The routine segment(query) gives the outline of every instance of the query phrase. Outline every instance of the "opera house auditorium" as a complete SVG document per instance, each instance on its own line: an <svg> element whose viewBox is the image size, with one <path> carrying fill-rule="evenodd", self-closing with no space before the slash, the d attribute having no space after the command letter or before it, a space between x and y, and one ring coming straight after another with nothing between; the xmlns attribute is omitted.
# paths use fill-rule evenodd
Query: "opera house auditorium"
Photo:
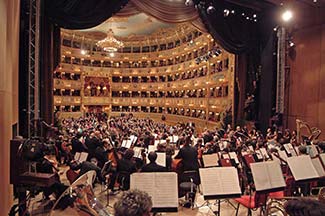
<svg viewBox="0 0 325 216"><path fill-rule="evenodd" d="M92 216L209 215L318 216L325 215L325 136L322 132L325 128L325 0L87 0L0 0L0 69L0 159L1 193L0 215L19 216Z"/></svg>

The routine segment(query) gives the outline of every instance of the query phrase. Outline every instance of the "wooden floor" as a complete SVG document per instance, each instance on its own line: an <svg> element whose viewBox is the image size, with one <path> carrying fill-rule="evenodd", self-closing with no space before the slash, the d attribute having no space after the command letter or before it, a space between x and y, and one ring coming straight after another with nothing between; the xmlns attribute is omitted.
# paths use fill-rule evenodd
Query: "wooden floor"
<svg viewBox="0 0 325 216"><path fill-rule="evenodd" d="M180 206L179 205L178 212L172 213L162 213L159 215L174 216L181 216L185 215L190 216L210 216L217 215L212 212L217 210L216 200L211 200L207 201L203 200L203 196L197 192L195 204L195 208L191 209ZM111 207L121 194L122 192L115 195L109 195L109 201L107 204L107 193L104 187L96 183L94 190L95 196L104 207L106 211L113 215L113 211L112 207ZM42 195L37 195L31 202L29 209L31 216L42 216L49 215L49 210L45 210L42 201ZM235 205L237 208L237 202L231 199L227 200L221 200L221 216L234 216L236 212ZM68 209L64 211L57 211L50 216L76 216L78 215L85 216L89 214L81 214L81 212L77 213ZM247 215L247 209L241 205L240 207L238 215L243 216ZM68 183L65 177L65 171L64 168L61 172L61 181L68 185ZM269 215L276 216L282 216L281 212L276 212ZM260 215L259 209L253 212L253 216ZM184 198L180 198L180 202L184 201Z"/></svg>

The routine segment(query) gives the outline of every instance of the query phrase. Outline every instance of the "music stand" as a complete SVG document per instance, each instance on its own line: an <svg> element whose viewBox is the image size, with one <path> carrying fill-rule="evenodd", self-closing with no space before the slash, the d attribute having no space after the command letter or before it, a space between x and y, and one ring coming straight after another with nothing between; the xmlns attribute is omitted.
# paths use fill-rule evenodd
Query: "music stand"
<svg viewBox="0 0 325 216"><path fill-rule="evenodd" d="M199 207L199 208L205 205L209 207L212 212L216 215L220 216L221 203L221 199L227 199L240 197L241 193L241 190L239 185L239 181L237 169L234 167L215 167L213 168L203 168L199 169L201 181L203 196L205 203ZM211 204L208 200L216 200L218 208L217 212L213 211Z"/></svg>

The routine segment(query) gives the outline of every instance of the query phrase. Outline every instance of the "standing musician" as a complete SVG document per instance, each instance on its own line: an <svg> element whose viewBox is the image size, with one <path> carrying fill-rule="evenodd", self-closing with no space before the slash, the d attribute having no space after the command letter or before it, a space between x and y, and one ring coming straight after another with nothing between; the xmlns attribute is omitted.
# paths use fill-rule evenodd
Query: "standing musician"
<svg viewBox="0 0 325 216"><path fill-rule="evenodd" d="M183 146L175 157L175 159L182 159L183 169L185 171L196 170L197 172L199 168L198 157L198 153L197 149L196 149L190 145L191 143L191 137L187 136L189 137L186 137L185 142Z"/></svg>

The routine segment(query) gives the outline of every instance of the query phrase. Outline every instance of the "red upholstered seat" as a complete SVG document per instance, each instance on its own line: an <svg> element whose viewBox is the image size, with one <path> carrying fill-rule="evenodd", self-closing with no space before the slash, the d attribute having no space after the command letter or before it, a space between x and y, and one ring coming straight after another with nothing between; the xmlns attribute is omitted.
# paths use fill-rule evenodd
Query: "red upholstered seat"
<svg viewBox="0 0 325 216"><path fill-rule="evenodd" d="M236 201L247 208L255 208L255 197L253 196L246 195L242 196L240 198L236 198L235 201Z"/></svg>
<svg viewBox="0 0 325 216"><path fill-rule="evenodd" d="M255 193L252 195L245 195L235 199L238 203L237 209L236 211L236 215L238 215L238 212L240 204L244 206L248 209L248 215L252 215L252 210L256 210L258 208L266 205L267 198L268 194L266 193Z"/></svg>
<svg viewBox="0 0 325 216"><path fill-rule="evenodd" d="M283 198L284 196L284 191L277 191L279 192L275 192L269 193L269 196L268 197L272 199L273 198Z"/></svg>

